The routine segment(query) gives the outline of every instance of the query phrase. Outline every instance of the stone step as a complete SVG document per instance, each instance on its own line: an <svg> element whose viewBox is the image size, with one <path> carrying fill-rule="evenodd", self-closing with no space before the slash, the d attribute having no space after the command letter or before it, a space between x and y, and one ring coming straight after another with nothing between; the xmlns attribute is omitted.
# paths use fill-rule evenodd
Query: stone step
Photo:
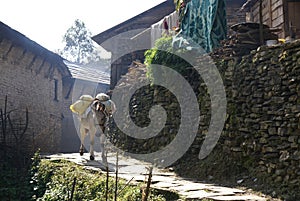
<svg viewBox="0 0 300 201"><path fill-rule="evenodd" d="M258 196L259 195L250 194L242 190L236 188L232 188L194 181L177 176L174 172L169 172L163 169L153 168L152 185L150 187L167 191L176 192L182 199L189 200L196 200L205 199L229 201L239 200L244 201L248 200L255 201L263 201L268 200L264 197ZM129 181L133 184L139 182L145 182L147 179L148 168L150 164L132 158L121 156L119 154L119 160L118 177ZM52 160L59 159L63 159L71 161L90 169L105 171L106 167L102 162L100 153L95 153L96 160L92 161L89 160L89 155L80 156L79 153L66 154L46 155L43 157ZM116 159L115 154L108 154L108 160L110 175L113 177L116 169L115 165Z"/></svg>

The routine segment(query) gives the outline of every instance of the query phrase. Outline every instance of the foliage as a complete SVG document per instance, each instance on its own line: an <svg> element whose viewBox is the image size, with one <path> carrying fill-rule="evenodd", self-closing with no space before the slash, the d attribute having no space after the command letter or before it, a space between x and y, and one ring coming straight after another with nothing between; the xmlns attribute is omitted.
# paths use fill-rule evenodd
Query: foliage
<svg viewBox="0 0 300 201"><path fill-rule="evenodd" d="M51 175L50 172L46 172L49 174L45 174L41 176L41 174L39 174L41 159L39 153L40 152L36 152L34 156L33 155L32 163L30 171L31 180L30 181L31 187L32 185L33 196L32 196L34 200L38 197L42 197L45 192L46 188L47 181L48 182Z"/></svg>
<svg viewBox="0 0 300 201"><path fill-rule="evenodd" d="M30 157L26 156L27 157L23 156L20 158L20 156L16 154L8 154L5 159L1 158L0 175L1 178L0 183L0 199L1 201L10 200L31 200L31 198L33 194L32 185L30 185L30 180L31 176L30 171L28 171L30 168L30 164L31 162ZM21 160L19 159L23 159L23 165L20 167L18 163L16 165L15 160Z"/></svg>
<svg viewBox="0 0 300 201"><path fill-rule="evenodd" d="M100 61L101 60L98 52L91 38L91 32L86 28L85 23L77 19L74 23L67 31L63 37L63 41L65 44L65 46L63 50L59 50L58 53L59 54L70 61L75 62L80 64L84 64L92 62Z"/></svg>
<svg viewBox="0 0 300 201"><path fill-rule="evenodd" d="M164 36L156 41L155 44L154 48L150 49L145 52L145 63L147 66L148 72L147 70L147 75L150 80L154 80L156 76L162 76L161 74L157 74L155 70L155 66L151 64L156 64L165 66L171 68L175 70L179 73L184 74L186 69L192 65L183 59L179 55L185 54L188 50L174 50L172 46L172 42L173 40L172 36Z"/></svg>
<svg viewBox="0 0 300 201"><path fill-rule="evenodd" d="M30 176L28 173L28 169L30 168L32 152L31 147L26 143L30 142L30 137L27 131L29 119L28 118L28 110L26 109L24 113L25 118L22 118L23 114L21 109L10 109L8 106L8 98L9 97L5 96L4 101L4 107L0 109L0 134L1 138L0 143L0 188L0 200L26 200L30 199L31 195L31 190L29 184L28 186ZM18 110L18 115L14 114Z"/></svg>
<svg viewBox="0 0 300 201"><path fill-rule="evenodd" d="M190 0L174 0L175 7L177 11L181 9L180 8L184 7Z"/></svg>
<svg viewBox="0 0 300 201"><path fill-rule="evenodd" d="M27 183L27 177L26 171L20 170L14 167L12 167L6 163L2 164L2 166L0 170L0 178L1 176L0 185L0 200L4 201L7 200L27 200L31 197L29 185L28 187ZM7 167L2 167L5 166Z"/></svg>
<svg viewBox="0 0 300 201"><path fill-rule="evenodd" d="M180 24L184 16L185 12L184 12L186 4L191 0L174 0L175 8L177 12L178 10L179 16L179 24Z"/></svg>
<svg viewBox="0 0 300 201"><path fill-rule="evenodd" d="M175 7L177 11L180 9L181 3L182 5L183 0L174 0Z"/></svg>
<svg viewBox="0 0 300 201"><path fill-rule="evenodd" d="M37 167L37 171L33 179L36 185L34 190L38 191L36 199L40 201L51 201L70 200L73 183L75 177L76 179L75 188L73 198L73 200L91 200L96 201L105 200L105 194L106 176L99 171L86 170L81 166L75 164L64 160L42 160ZM141 194L139 186L126 186L125 181L119 180L118 184L121 189L126 188L120 192L118 196L118 200L123 201L132 200L136 201L141 200ZM110 178L109 183L109 200L113 200L114 188L114 178ZM149 199L151 201L162 201L166 199L161 195L157 195L153 190Z"/></svg>

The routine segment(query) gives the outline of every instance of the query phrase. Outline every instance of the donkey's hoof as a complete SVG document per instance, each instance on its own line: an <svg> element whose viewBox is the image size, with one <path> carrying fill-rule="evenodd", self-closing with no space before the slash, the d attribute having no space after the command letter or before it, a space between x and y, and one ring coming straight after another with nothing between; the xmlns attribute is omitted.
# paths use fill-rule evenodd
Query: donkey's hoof
<svg viewBox="0 0 300 201"><path fill-rule="evenodd" d="M90 160L94 160L96 158L92 155L90 155Z"/></svg>
<svg viewBox="0 0 300 201"><path fill-rule="evenodd" d="M82 151L79 152L81 157L82 156L83 156L84 153Z"/></svg>

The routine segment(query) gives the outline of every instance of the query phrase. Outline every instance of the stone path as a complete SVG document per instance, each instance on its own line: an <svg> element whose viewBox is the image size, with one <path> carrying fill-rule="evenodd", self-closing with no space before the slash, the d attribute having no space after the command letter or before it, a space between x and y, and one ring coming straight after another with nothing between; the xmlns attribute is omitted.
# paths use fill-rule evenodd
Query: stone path
<svg viewBox="0 0 300 201"><path fill-rule="evenodd" d="M205 198L213 200L226 201L265 201L268 199L252 194L250 194L242 190L235 188L231 188L219 186L218 185L202 183L189 180L178 176L173 172L168 171L155 168L153 170L152 183L150 187L164 190L171 191L178 193L180 197L184 200L200 200ZM131 183L138 182L143 182L146 180L148 171L149 164L134 159L129 157L119 156L119 163L118 176L129 181L131 180ZM96 161L89 161L89 154L86 153L84 156L80 156L79 153L71 153L69 154L64 154L48 155L44 157L51 159L65 159L74 162L78 164L83 165L87 168L100 170L99 169L105 170L105 165L101 162L101 154L96 152ZM116 158L115 154L111 154L108 156L109 168L111 172L115 172L115 168ZM114 174L110 174L113 176Z"/></svg>

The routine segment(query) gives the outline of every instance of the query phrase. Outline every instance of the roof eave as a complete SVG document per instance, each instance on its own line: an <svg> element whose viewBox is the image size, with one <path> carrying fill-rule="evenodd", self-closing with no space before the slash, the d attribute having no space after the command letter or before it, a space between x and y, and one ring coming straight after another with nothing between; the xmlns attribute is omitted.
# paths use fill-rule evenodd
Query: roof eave
<svg viewBox="0 0 300 201"><path fill-rule="evenodd" d="M92 37L93 40L100 45L110 38L115 36L123 32L128 31L133 29L132 27L134 24L134 29L139 29L148 28L153 24L157 22L163 18L165 16L171 13L175 10L175 6L172 0L167 0L156 6L142 13L138 14L138 15L123 22L111 28ZM161 9L165 11L159 16L153 14L155 13ZM156 16L155 20L152 20L152 16ZM148 22L143 22L143 18L144 20L148 20ZM146 18L149 17L148 19Z"/></svg>

